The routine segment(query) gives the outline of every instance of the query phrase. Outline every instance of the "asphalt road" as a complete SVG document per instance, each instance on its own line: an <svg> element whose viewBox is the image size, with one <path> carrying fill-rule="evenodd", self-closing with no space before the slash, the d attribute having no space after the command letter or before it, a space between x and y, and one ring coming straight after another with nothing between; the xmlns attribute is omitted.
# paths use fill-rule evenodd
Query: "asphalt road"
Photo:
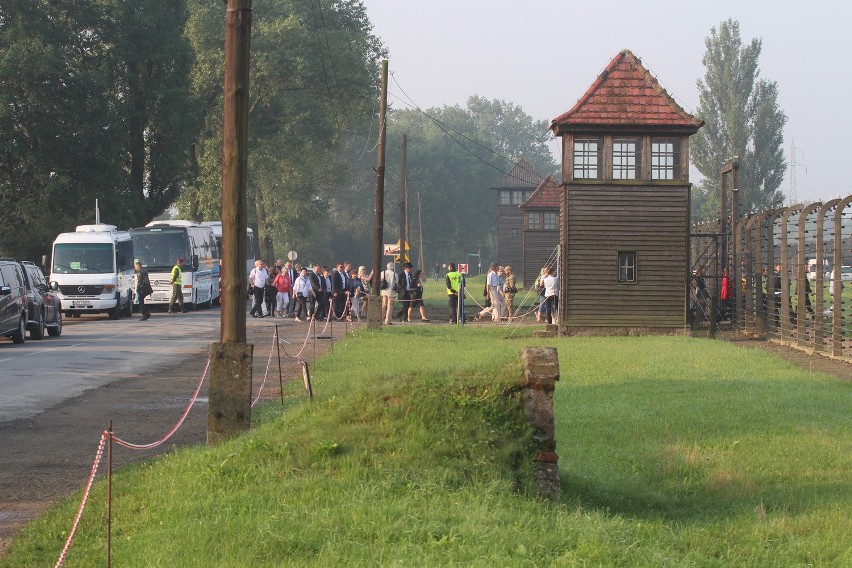
<svg viewBox="0 0 852 568"><path fill-rule="evenodd" d="M117 436L134 443L148 443L159 439L171 428L186 407L203 371L210 343L219 340L219 309L213 309L179 314L156 312L148 322L140 322L138 313L131 319L112 320L94 316L66 320L62 336L14 345L7 339L0 339L0 558L13 535L51 503L84 485L101 434L111 420ZM285 355L298 353L310 331L307 324L273 318L247 319L247 341L254 344L252 396L262 394L265 400L277 400L280 394L273 338L275 325L279 326L284 382L301 379L301 367ZM203 444L206 438L207 384L205 380L198 399L182 426L167 443L149 451L131 451L119 447L112 458L115 469L180 447ZM331 341L318 341L303 350L302 357L309 361L329 348ZM333 336L340 336L352 326L335 326ZM268 370L271 378L260 391Z"/></svg>
<svg viewBox="0 0 852 568"><path fill-rule="evenodd" d="M61 337L27 341L22 345L13 345L9 339L0 339L0 422L32 417L66 400L125 377L137 375L140 371L206 349L210 343L217 340L219 332L219 309L213 309L181 314L155 313L149 321L141 322L137 314L131 319L110 320L105 316L89 316L65 319Z"/></svg>

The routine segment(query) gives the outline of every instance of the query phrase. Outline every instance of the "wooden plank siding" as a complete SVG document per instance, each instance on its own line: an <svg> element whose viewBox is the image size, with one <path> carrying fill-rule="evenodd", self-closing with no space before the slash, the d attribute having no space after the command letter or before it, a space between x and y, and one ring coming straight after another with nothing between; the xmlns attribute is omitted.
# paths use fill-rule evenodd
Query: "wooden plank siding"
<svg viewBox="0 0 852 568"><path fill-rule="evenodd" d="M687 272L688 266L689 186L568 185L563 193L560 221L564 245L562 253L563 272L561 280L560 309L561 325L572 327L682 327L686 325ZM636 283L618 283L618 252L636 251Z"/></svg>
<svg viewBox="0 0 852 568"><path fill-rule="evenodd" d="M516 205L499 205L498 210L498 256L497 263L502 266L509 265L515 267L523 266L523 246L524 212ZM483 271L490 264L491 260L483 259Z"/></svg>
<svg viewBox="0 0 852 568"><path fill-rule="evenodd" d="M522 281L525 287L529 288L539 275L542 267L550 260L554 270L556 266L556 257L554 252L559 244L559 230L532 230L526 229L524 233L524 261L522 271L515 268L515 272Z"/></svg>

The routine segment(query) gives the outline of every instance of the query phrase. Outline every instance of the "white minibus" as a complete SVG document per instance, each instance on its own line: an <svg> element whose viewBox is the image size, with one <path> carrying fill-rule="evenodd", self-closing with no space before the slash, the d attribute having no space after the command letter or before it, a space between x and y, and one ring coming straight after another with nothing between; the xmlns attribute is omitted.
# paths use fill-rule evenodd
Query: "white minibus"
<svg viewBox="0 0 852 568"><path fill-rule="evenodd" d="M82 314L108 313L111 319L119 319L122 315L131 316L134 283L133 254L133 245L131 237L127 231L119 231L115 225L96 224L76 226L76 232L59 234L53 243L50 281L57 284L57 292L66 316L78 317Z"/></svg>

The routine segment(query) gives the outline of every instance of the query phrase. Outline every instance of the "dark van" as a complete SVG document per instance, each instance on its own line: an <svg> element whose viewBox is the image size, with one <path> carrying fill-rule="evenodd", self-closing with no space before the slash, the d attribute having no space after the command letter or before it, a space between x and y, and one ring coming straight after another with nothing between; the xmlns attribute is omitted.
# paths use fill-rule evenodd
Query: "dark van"
<svg viewBox="0 0 852 568"><path fill-rule="evenodd" d="M14 259L2 258L0 262L0 336L9 336L15 344L24 343L26 334L28 321L27 312L27 297L23 272L21 266Z"/></svg>

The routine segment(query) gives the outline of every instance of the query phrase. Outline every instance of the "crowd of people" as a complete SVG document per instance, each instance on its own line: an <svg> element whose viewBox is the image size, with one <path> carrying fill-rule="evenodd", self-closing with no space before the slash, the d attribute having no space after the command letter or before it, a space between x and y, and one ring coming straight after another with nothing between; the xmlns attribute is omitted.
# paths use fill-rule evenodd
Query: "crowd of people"
<svg viewBox="0 0 852 568"><path fill-rule="evenodd" d="M273 317L294 319L302 323L311 319L324 320L332 316L339 320L365 317L373 280L373 273L368 274L365 265L356 269L348 262L340 262L333 268L316 263L309 267L279 260L272 265L258 259L249 275L249 295L254 299L249 314L255 318ZM415 269L410 262L405 262L400 272L394 271L395 263L389 262L379 276L378 281L382 321L387 325L392 325L395 318L398 322L410 322L418 315L421 322L429 322L423 301L423 271ZM518 291L516 278L510 266L502 267L493 262L489 267L484 290L485 306L474 319L481 320L489 314L494 323L509 321L515 316L514 298ZM550 266L545 266L531 288L539 293L539 303L534 309L537 322L553 323L556 313L559 283ZM458 308L462 277L455 264L449 263L445 279L451 323L458 323L460 316Z"/></svg>
<svg viewBox="0 0 852 568"><path fill-rule="evenodd" d="M364 302L369 292L371 275L367 274L364 265L354 269L349 262L340 262L333 268L317 264L310 267L277 260L271 267L264 260L257 260L249 276L249 292L253 299L253 304L249 314L256 318L270 317L291 318L301 322L311 319L326 319L333 314L336 319L351 319L364 316Z"/></svg>
<svg viewBox="0 0 852 568"><path fill-rule="evenodd" d="M348 262L340 262L333 268L319 264L308 267L279 260L270 266L264 260L257 260L249 276L249 293L254 299L249 315L256 318L270 317L292 318L303 323L311 319L326 320L332 315L339 320L365 317L373 278L372 272L368 274L365 266L360 266L356 269ZM403 264L403 271L399 273L393 271L394 263L388 263L388 270L382 273L380 283L384 319L386 324L391 324L394 301L398 298L401 302L401 308L395 313L398 321L411 321L412 315L419 314L421 321L429 322L423 304L423 286L421 278L422 271L412 271L413 266L409 261Z"/></svg>
<svg viewBox="0 0 852 568"><path fill-rule="evenodd" d="M489 267L483 294L485 299L484 307L477 315L475 319L479 321L490 315L493 322L511 321L515 316L514 299L518 291L516 278L510 265L503 267L493 262ZM559 281L550 266L544 266L530 290L538 292L539 300L538 304L534 309L536 321L540 323L555 323L558 304ZM449 279L446 287L450 288Z"/></svg>

